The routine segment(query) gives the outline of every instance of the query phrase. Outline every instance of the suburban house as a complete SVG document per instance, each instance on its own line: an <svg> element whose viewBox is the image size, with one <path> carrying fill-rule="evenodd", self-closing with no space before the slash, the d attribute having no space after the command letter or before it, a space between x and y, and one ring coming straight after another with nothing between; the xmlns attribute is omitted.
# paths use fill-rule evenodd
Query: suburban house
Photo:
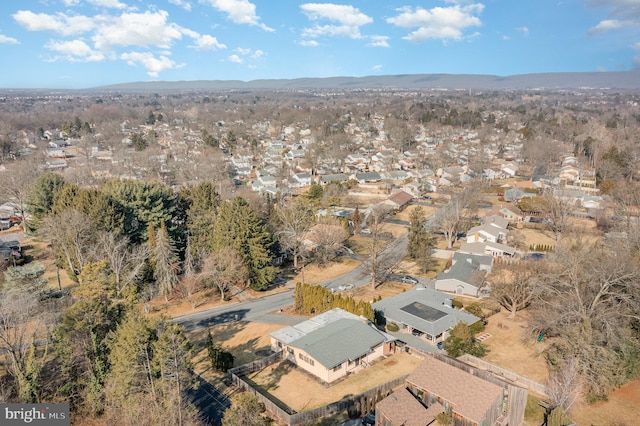
<svg viewBox="0 0 640 426"><path fill-rule="evenodd" d="M506 237L508 231L505 229L490 223L486 223L481 225L470 228L467 232L466 241L469 242L483 242L487 241L492 242L497 242L504 241Z"/></svg>
<svg viewBox="0 0 640 426"><path fill-rule="evenodd" d="M516 206L510 203L505 203L496 208L492 209L491 214L500 216L507 220L510 223L515 223L524 221L524 216L521 210Z"/></svg>
<svg viewBox="0 0 640 426"><path fill-rule="evenodd" d="M361 172L355 174L355 180L357 180L359 184L369 183L380 182L382 179L380 173L376 172Z"/></svg>
<svg viewBox="0 0 640 426"><path fill-rule="evenodd" d="M332 174L324 175L320 177L320 183L321 185L325 185L333 182L344 183L348 181L350 177L346 174L342 173L337 173L339 174Z"/></svg>
<svg viewBox="0 0 640 426"><path fill-rule="evenodd" d="M427 408L406 388L401 388L376 404L376 424L387 426L421 426L430 425L435 422L437 416L445 411L442 405L436 402Z"/></svg>
<svg viewBox="0 0 640 426"><path fill-rule="evenodd" d="M450 269L438 274L435 284L435 289L442 291L458 294L476 297L480 296L480 290L484 284L484 278L486 274L490 272L493 264L493 257L455 252L452 258L452 265Z"/></svg>
<svg viewBox="0 0 640 426"><path fill-rule="evenodd" d="M272 351L283 351L287 360L325 382L330 383L351 373L367 367L371 363L384 356L393 353L395 349L395 339L379 330L366 319L340 309L336 308L293 326L286 327L270 334Z"/></svg>
<svg viewBox="0 0 640 426"><path fill-rule="evenodd" d="M393 393L376 405L376 424L386 426L430 425L438 414L446 411L451 414L454 426L473 426L518 425L523 423L528 391L489 372L480 370L455 359L440 355L427 357L405 380L405 389ZM419 404L412 403L407 397L413 397Z"/></svg>
<svg viewBox="0 0 640 426"><path fill-rule="evenodd" d="M407 206L413 199L413 195L404 191L399 191L389 196L389 198L383 202L385 204L396 210L401 210Z"/></svg>
<svg viewBox="0 0 640 426"><path fill-rule="evenodd" d="M410 290L391 297L380 300L372 305L374 309L383 313L387 322L394 322L401 328L413 332L423 333L426 340L434 344L447 338L449 330L460 322L470 325L480 320L479 318L466 312L452 308L452 296L426 287L418 286Z"/></svg>
<svg viewBox="0 0 640 426"><path fill-rule="evenodd" d="M485 255L497 258L513 257L516 253L516 249L504 244L486 241L484 242L470 242L472 243L462 242L458 252L463 253L477 255Z"/></svg>

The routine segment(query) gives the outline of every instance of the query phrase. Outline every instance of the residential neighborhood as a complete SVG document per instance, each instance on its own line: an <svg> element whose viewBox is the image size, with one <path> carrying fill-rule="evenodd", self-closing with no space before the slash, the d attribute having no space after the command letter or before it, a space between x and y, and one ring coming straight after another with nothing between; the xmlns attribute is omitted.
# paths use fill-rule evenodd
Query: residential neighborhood
<svg viewBox="0 0 640 426"><path fill-rule="evenodd" d="M8 327L0 328L1 402L54 401L69 404L74 424L134 424L141 411L168 419L167 424L228 424L242 406L263 424L410 425L491 425L584 424L588 416L601 415L593 424L632 424L633 410L615 409L621 391L637 386L637 329L639 172L638 163L638 94L594 90L497 92L376 88L357 90L236 91L37 93L3 93L0 111L7 124L0 173L0 258L3 270L0 306ZM25 107L39 113L23 115Z"/></svg>

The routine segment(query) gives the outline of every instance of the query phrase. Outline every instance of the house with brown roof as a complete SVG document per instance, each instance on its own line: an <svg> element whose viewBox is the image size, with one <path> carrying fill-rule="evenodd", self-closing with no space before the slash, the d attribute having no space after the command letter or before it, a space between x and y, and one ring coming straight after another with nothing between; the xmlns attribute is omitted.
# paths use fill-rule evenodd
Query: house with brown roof
<svg viewBox="0 0 640 426"><path fill-rule="evenodd" d="M454 426L466 426L519 425L523 422L528 391L486 371L479 370L458 360L441 355L426 356L422 363L406 378L405 385L407 393L397 392L376 404L376 425L393 426L416 424L428 425L435 420L438 413L445 412L451 414ZM407 397L413 397L418 404L411 401ZM403 411L398 413L394 408Z"/></svg>
<svg viewBox="0 0 640 426"><path fill-rule="evenodd" d="M398 191L390 196L383 203L392 207L393 209L400 210L404 209L412 200L414 196L404 191Z"/></svg>

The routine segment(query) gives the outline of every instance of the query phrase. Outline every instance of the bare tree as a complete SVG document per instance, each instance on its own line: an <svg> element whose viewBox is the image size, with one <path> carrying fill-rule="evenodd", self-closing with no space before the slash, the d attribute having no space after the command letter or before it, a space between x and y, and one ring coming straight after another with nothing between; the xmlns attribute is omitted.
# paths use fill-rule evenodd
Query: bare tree
<svg viewBox="0 0 640 426"><path fill-rule="evenodd" d="M576 201L569 197L555 195L552 191L548 191L543 194L544 216L544 222L555 237L556 241L560 241L563 235L570 223L571 216L577 205Z"/></svg>
<svg viewBox="0 0 640 426"><path fill-rule="evenodd" d="M226 293L232 285L244 282L248 278L248 273L247 269L244 265L241 255L233 247L228 247L214 252L209 255L204 262L202 274L205 279L212 281L221 293L221 300L225 300Z"/></svg>
<svg viewBox="0 0 640 426"><path fill-rule="evenodd" d="M7 371L14 381L20 397L23 402L38 402L39 395L40 375L47 353L48 344L41 348L35 345L36 341L46 338L47 326L47 316L40 304L39 300L40 294L36 292L24 291L17 291L12 293L0 292L0 352L6 360Z"/></svg>
<svg viewBox="0 0 640 426"><path fill-rule="evenodd" d="M610 389L623 383L629 378L630 371L624 366L633 359L640 346L632 336L635 325L640 318L640 304L637 298L639 289L640 267L632 254L618 243L611 244L606 240L592 244L577 240L568 242L557 249L555 254L548 259L549 265L540 281L541 291L533 310L532 324L536 330L547 330L550 336L558 336L546 352L547 360L553 368L560 368L565 359L577 358L588 394L593 398L604 398Z"/></svg>
<svg viewBox="0 0 640 426"><path fill-rule="evenodd" d="M335 219L331 218L323 218L320 222L312 227L305 238L315 243L315 256L318 263L322 265L336 257L345 240L349 237L342 223Z"/></svg>
<svg viewBox="0 0 640 426"><path fill-rule="evenodd" d="M386 207L379 205L374 208L366 218L366 224L370 232L367 239L366 245L369 252L369 259L364 265L364 272L371 277L371 288L375 289L378 284L386 280L394 270L397 263L389 253L384 253L385 245L385 235L384 222L389 212Z"/></svg>
<svg viewBox="0 0 640 426"><path fill-rule="evenodd" d="M305 250L303 242L303 235L307 233L313 222L313 213L309 205L289 199L284 199L275 207L276 219L276 226L279 230L278 235L279 240L283 248L290 251L293 257L294 268L298 268L298 259L303 251Z"/></svg>
<svg viewBox="0 0 640 426"><path fill-rule="evenodd" d="M113 232L101 232L98 237L98 242L100 253L109 263L110 269L114 276L116 288L116 295L120 296L127 287L136 283L142 276L147 265L148 254L146 245L139 245L131 246L127 238L119 235Z"/></svg>
<svg viewBox="0 0 640 426"><path fill-rule="evenodd" d="M468 229L471 219L477 208L477 200L479 188L472 186L464 189L454 198L436 212L434 217L433 226L443 232L448 248L451 249L456 241L458 234Z"/></svg>
<svg viewBox="0 0 640 426"><path fill-rule="evenodd" d="M579 360L576 357L565 360L560 367L552 370L549 379L546 384L546 391L549 404L548 410L552 410L558 407L562 407L566 413L577 400L582 393L583 381L580 370Z"/></svg>
<svg viewBox="0 0 640 426"><path fill-rule="evenodd" d="M515 318L517 311L526 308L537 295L541 287L538 278L541 269L538 262L522 262L517 264L494 268L491 280L491 296L510 312L510 318Z"/></svg>
<svg viewBox="0 0 640 426"><path fill-rule="evenodd" d="M43 230L45 236L51 240L55 250L62 254L62 256L67 264L69 271L77 276L81 273L84 266L95 259L96 238L95 225L87 215L75 209L67 209L58 215L50 216L45 219Z"/></svg>

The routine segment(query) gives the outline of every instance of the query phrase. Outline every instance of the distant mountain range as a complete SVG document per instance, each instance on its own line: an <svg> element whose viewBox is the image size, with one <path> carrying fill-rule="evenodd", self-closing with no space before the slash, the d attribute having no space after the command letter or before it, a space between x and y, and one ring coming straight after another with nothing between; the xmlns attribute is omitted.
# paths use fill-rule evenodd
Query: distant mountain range
<svg viewBox="0 0 640 426"><path fill-rule="evenodd" d="M248 81L230 80L167 81L135 82L97 87L90 90L119 91L150 91L154 92L208 90L286 90L311 89L429 89L515 90L534 89L556 90L563 89L596 89L627 90L640 89L640 70L635 71L611 72L579 72L524 74L508 76L461 74L420 74L350 77L281 79L265 79Z"/></svg>

